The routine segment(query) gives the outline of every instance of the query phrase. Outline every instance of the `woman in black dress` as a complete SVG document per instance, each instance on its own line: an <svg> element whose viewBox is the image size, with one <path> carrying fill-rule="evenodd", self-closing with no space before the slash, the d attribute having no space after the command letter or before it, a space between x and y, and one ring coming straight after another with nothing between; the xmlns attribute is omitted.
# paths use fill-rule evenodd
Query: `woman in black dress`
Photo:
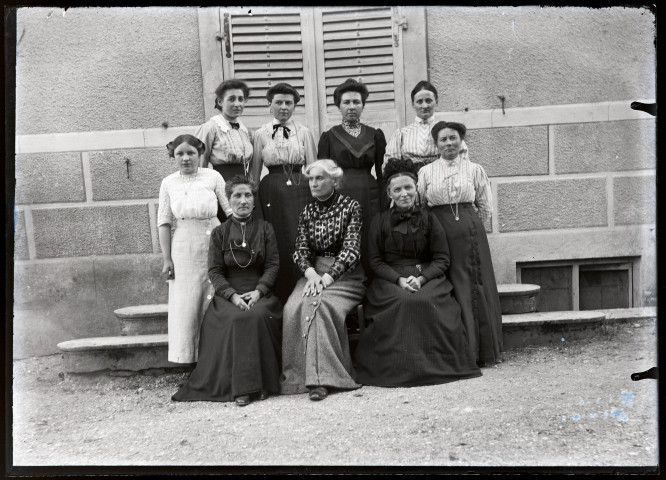
<svg viewBox="0 0 666 480"><path fill-rule="evenodd" d="M357 382L369 385L392 387L405 387L438 384L481 375L468 344L466 331L461 319L460 308L452 295L452 286L446 276L449 264L449 252L445 231L433 214L417 206L416 172L418 168L409 159L401 160L390 159L384 171L388 194L395 205L374 218L369 234L368 254L374 277L367 291L365 308L368 325L360 339L356 352Z"/></svg>
<svg viewBox="0 0 666 480"><path fill-rule="evenodd" d="M382 131L361 123L361 116L369 93L367 87L362 83L349 78L334 90L334 102L341 112L342 122L321 135L318 146L318 159L333 159L344 172L344 182L339 189L339 193L355 199L361 204L365 228L363 233L361 261L368 276L371 272L364 255L367 239L367 227L375 215L384 208L383 196L379 193L383 191L382 172L382 164L387 142ZM370 173L374 165L376 178Z"/></svg>
<svg viewBox="0 0 666 480"><path fill-rule="evenodd" d="M251 215L257 188L253 182L245 177L235 176L224 186L233 212L232 217L212 231L209 252L209 277L215 289L215 295L205 315L201 326L198 363L188 380L172 398L176 401L235 401L238 406L245 406L251 402L252 396L264 399L271 393L279 393L280 372L282 305L271 291L278 272L279 260L274 231L270 224Z"/></svg>

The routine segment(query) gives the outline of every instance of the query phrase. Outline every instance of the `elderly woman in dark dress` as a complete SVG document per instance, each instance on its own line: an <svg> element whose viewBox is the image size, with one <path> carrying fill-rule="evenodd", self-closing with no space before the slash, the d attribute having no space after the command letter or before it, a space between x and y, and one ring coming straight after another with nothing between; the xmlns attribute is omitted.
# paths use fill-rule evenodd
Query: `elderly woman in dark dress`
<svg viewBox="0 0 666 480"><path fill-rule="evenodd" d="M433 126L432 136L440 152L440 158L418 171L418 189L421 200L430 208L445 229L449 245L451 261L449 273L454 290L454 295L462 310L462 318L467 331L472 352L481 366L501 361L502 339L502 319L500 302L484 223L489 223L492 212L492 194L489 180L482 166L468 160L460 153L466 130L464 124L440 121Z"/></svg>
<svg viewBox="0 0 666 480"><path fill-rule="evenodd" d="M445 276L450 260L446 235L441 225L434 215L416 205L417 190L416 183L418 167L409 159L399 160L391 159L384 170L388 194L395 205L374 218L369 234L368 254L374 277L367 291L365 312L368 325L360 339L356 352L357 381L362 384L392 387L403 387L438 384L481 375L468 344L466 331L461 319L459 306L451 294L453 287Z"/></svg>
<svg viewBox="0 0 666 480"><path fill-rule="evenodd" d="M275 293L282 302L286 302L301 274L291 260L297 228L298 215L312 199L307 181L301 174L301 169L316 160L316 150L313 135L307 127L290 119L300 98L298 91L287 83L279 83L268 89L266 96L274 117L272 121L255 130L252 165L252 177L259 185L260 206L264 219L270 222L275 229L280 257L280 268L275 286ZM259 183L263 166L267 166L268 172Z"/></svg>
<svg viewBox="0 0 666 480"><path fill-rule="evenodd" d="M215 91L216 96L215 107L220 113L212 117L198 128L194 135L205 144L205 152L201 159L200 166L205 168L210 164L226 180L236 175L250 176L253 151L253 142L251 133L240 119L251 90L242 80L230 79L221 83ZM227 217L224 211L218 209L218 219L223 223Z"/></svg>
<svg viewBox="0 0 666 480"><path fill-rule="evenodd" d="M176 401L235 401L240 407L249 404L253 397L265 398L271 393L279 393L282 305L271 292L278 271L279 261L274 230L270 224L252 215L257 186L247 177L235 176L224 186L233 214L225 223L215 228L211 236L208 266L209 277L215 290L215 295L204 317L201 329L198 363L188 380L171 398Z"/></svg>
<svg viewBox="0 0 666 480"><path fill-rule="evenodd" d="M331 160L318 160L305 169L314 201L305 207L299 218L298 231L293 258L304 276L299 280L284 309L283 340L283 375L281 381L281 392L285 394L309 393L310 400L321 400L327 396L330 388L352 390L361 386L355 382L344 318L362 301L365 291L365 276L359 263L362 220L362 213L359 202L336 191L336 186L342 175L342 170Z"/></svg>
<svg viewBox="0 0 666 480"><path fill-rule="evenodd" d="M341 124L333 127L321 135L318 146L318 159L333 159L344 172L344 183L339 189L340 193L355 199L359 202L363 210L364 225L368 226L375 215L382 210L384 198L379 193L383 191L382 172L382 165L387 141L382 131L361 123L361 116L369 93L367 87L362 83L350 78L334 89L334 102L341 112L342 118ZM367 231L363 231L362 249L364 253L367 239ZM370 274L370 269L363 255L362 260L366 274ZM376 178L370 173L374 165Z"/></svg>

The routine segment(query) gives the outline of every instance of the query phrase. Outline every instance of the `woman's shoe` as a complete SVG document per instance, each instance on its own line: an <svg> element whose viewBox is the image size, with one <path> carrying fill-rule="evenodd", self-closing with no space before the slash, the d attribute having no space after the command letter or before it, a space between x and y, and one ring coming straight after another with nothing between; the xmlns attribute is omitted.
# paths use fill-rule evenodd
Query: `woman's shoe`
<svg viewBox="0 0 666 480"><path fill-rule="evenodd" d="M259 400L261 401L265 400L269 397L269 393L268 391L264 391L262 390L260 394Z"/></svg>
<svg viewBox="0 0 666 480"><path fill-rule="evenodd" d="M309 396L310 400L314 401L318 401L322 400L327 397L328 393L327 389L324 387L316 387L318 388L311 389L309 393Z"/></svg>
<svg viewBox="0 0 666 480"><path fill-rule="evenodd" d="M248 395L243 395L235 398L235 402L237 406L242 407L249 405L251 403L250 396Z"/></svg>

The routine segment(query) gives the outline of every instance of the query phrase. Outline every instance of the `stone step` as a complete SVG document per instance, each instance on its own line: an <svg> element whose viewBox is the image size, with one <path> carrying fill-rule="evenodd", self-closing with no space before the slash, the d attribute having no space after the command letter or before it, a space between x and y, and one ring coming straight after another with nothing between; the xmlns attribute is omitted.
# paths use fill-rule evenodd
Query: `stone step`
<svg viewBox="0 0 666 480"><path fill-rule="evenodd" d="M582 311L538 312L521 314L503 315L503 341L505 350L534 345L560 344L574 341L591 337L603 332L606 325L619 322L638 322L656 318L656 307L644 307L643 308ZM167 361L168 345L168 334L154 334L152 335L132 335L76 339L60 343L58 347L64 354L66 373L83 373L103 371L128 371L132 372L160 368L176 368L180 365Z"/></svg>
<svg viewBox="0 0 666 480"><path fill-rule="evenodd" d="M518 314L536 312L537 307L536 303L536 299L541 287L533 284L521 284L515 283L513 284L501 284L497 285L499 294L502 314Z"/></svg>
<svg viewBox="0 0 666 480"><path fill-rule="evenodd" d="M117 309L113 312L119 320L121 328L121 336L138 335L161 334L167 333L168 319L167 321L168 304L151 304L147 305L131 306Z"/></svg>

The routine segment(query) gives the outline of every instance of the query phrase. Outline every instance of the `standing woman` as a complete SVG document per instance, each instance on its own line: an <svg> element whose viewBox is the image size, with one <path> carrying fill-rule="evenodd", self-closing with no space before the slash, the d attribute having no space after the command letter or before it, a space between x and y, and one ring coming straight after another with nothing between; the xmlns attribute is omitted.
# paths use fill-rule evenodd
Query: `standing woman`
<svg viewBox="0 0 666 480"><path fill-rule="evenodd" d="M364 84L350 78L334 89L334 102L341 112L342 122L322 134L318 146L318 159L333 159L344 172L344 185L339 189L339 193L350 196L359 202L363 210L364 225L368 226L373 218L383 208L384 196L379 193L383 191L382 166L386 145L386 141L382 131L361 123L361 117L369 92ZM371 272L363 254L362 261L367 274ZM363 253L367 240L367 231L363 231ZM371 170L374 165L376 180L371 174Z"/></svg>
<svg viewBox="0 0 666 480"><path fill-rule="evenodd" d="M283 313L283 372L280 391L284 394L308 393L311 401L323 400L328 394L329 389L353 389L361 387L353 379L354 374L350 353L345 318L362 300L365 293L365 276L359 262L362 224L363 220L359 202L336 191L336 187L344 172L332 160L318 160L305 169L314 201L307 205L299 217L298 230L293 259L303 274L289 298Z"/></svg>
<svg viewBox="0 0 666 480"><path fill-rule="evenodd" d="M224 183L220 174L213 170L199 167L200 157L204 154L205 146L198 138L191 135L180 135L167 145L170 157L176 160L179 170L165 178L161 183L157 218L160 244L164 260L163 273L169 273L168 314L168 361L178 363L193 363L198 360L199 328L212 291L212 286L208 280L207 267L208 252L211 232L219 223L217 218L218 202L226 214L232 214L224 189Z"/></svg>
<svg viewBox="0 0 666 480"><path fill-rule="evenodd" d="M215 296L206 312L201 329L200 354L197 365L186 383L171 399L178 401L235 401L238 406L246 406L255 398L264 399L271 393L279 393L282 304L270 291L277 276L279 260L273 228L270 224L251 215L257 188L253 182L245 177L235 176L226 183L225 190L234 215L212 232L208 261L208 273L215 291Z"/></svg>
<svg viewBox="0 0 666 480"><path fill-rule="evenodd" d="M403 159L410 159L419 169L439 158L439 151L431 135L431 130L435 122L434 114L438 103L438 91L430 82L423 80L418 82L411 92L412 105L416 114L416 119L413 123L395 131L388 142L384 159L384 168L390 158ZM461 141L461 154L467 158L467 147L464 141Z"/></svg>
<svg viewBox="0 0 666 480"><path fill-rule="evenodd" d="M247 85L240 80L230 79L221 83L215 91L216 96L215 106L220 112L198 128L195 134L205 145L205 154L202 156L200 166L205 168L210 164L225 179L229 179L236 175L248 176L250 172L250 164L253 152L252 137L249 131L240 119L250 91ZM218 217L221 223L227 218L225 212L218 211Z"/></svg>
<svg viewBox="0 0 666 480"><path fill-rule="evenodd" d="M462 310L462 317L468 333L470 346L480 366L500 361L502 346L502 320L500 302L484 223L489 222L492 212L492 194L489 180L482 166L465 159L460 154L460 148L466 132L466 127L459 123L439 121L433 126L432 136L440 152L441 157L418 171L418 189L421 200L429 206L444 228L449 245L451 262L449 272L454 289L454 295Z"/></svg>
<svg viewBox="0 0 666 480"><path fill-rule="evenodd" d="M282 302L286 302L301 274L292 261L293 248L297 230L298 216L303 209L312 199L307 180L301 175L301 169L316 160L316 151L313 137L308 128L290 119L299 100L300 96L296 89L285 83L279 83L268 89L266 96L274 119L255 131L251 174L255 182L259 184L259 196L263 218L272 224L276 233L280 258L280 267L275 287L275 292ZM268 174L259 183L261 172L264 165L268 168Z"/></svg>

